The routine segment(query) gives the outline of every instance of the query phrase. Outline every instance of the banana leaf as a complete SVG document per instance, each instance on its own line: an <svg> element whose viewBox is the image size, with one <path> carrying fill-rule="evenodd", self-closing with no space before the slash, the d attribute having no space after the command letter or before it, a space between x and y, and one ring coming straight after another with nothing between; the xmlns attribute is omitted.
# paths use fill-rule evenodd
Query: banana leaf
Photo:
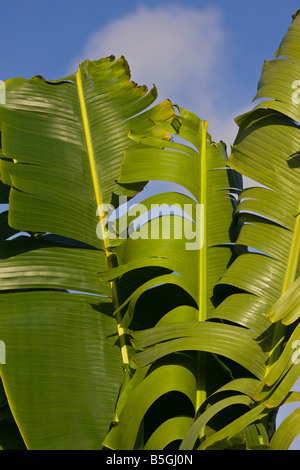
<svg viewBox="0 0 300 470"><path fill-rule="evenodd" d="M296 82L299 72L300 45L299 41L300 19L298 10L289 29L275 55L274 60L265 62L255 98L260 101L253 110L237 118L239 129L228 163L230 167L259 182L263 187L248 188L241 193L236 213L240 220L244 222L237 241L238 245L251 247L250 251L239 256L222 278L219 288L227 284L233 285L246 293L240 300L238 308L246 318L254 313L254 309L249 310L248 300L253 303L253 295L257 301L253 304L256 309L256 315L263 315L272 320L266 331L256 338L267 353L264 376L252 397L259 403L263 402L266 408L277 410L289 393L299 376L299 366L292 361L293 345L299 336L298 319L298 302L300 235L299 209L300 205L299 194L299 108L295 93ZM232 299L228 298L227 308L230 309ZM234 319L232 310L229 318ZM269 443L277 443L277 438ZM214 315L218 317L218 308Z"/></svg>
<svg viewBox="0 0 300 470"><path fill-rule="evenodd" d="M140 229L141 239L127 242L115 251L121 268L115 271L117 276L131 269L152 265L156 256L158 265L173 269L173 273L153 280L128 298L124 318L131 321L133 346L137 351L133 358L132 367L147 368L147 381L163 359L169 363L192 350L190 367L197 377L196 402L194 406L194 426L197 430L187 449L198 445L202 449L214 446L244 432L244 439L249 447L270 446L269 441L274 433L276 412L299 376L299 365L291 365L292 345L298 337L297 328L289 341L291 331L278 322L273 325L268 322L268 313L286 292L293 295L289 302L296 307L297 299L290 289L298 275L300 246L299 199L299 108L297 98L297 80L299 76L300 45L299 41L300 19L298 11L272 62L265 63L255 99L270 98L261 102L251 111L236 119L239 129L229 160L222 163L212 157L223 145L212 143L206 132L206 123L184 110L171 123L176 134L193 145L160 142L141 135L130 135L144 147L139 150L140 164L136 163L137 149L127 150L119 181L129 183L150 179L173 181L188 190L197 203L204 204L204 242L199 252L189 252L177 240L170 242L145 241ZM255 377L256 388L252 394L251 411L232 416L228 423L213 427L205 418L211 407L208 400L217 390L207 378L207 357L219 361L223 374L227 371L231 379ZM171 318L176 309L167 311L168 319L164 324L158 323L143 331L139 309L143 297L170 295L171 289L162 290L161 284L169 286L174 284L191 299L185 312L186 298L180 302L182 319L190 320L190 307L195 309L192 323L178 323L178 316ZM117 427L112 429L105 442L108 447L134 446L138 433L131 430L130 411L124 404L124 397ZM248 188L241 192L225 182L221 175L229 174L228 167L259 182L263 187ZM227 195L238 194L237 205L234 209L234 219L241 228L237 238L228 239L230 218L226 214L224 199L225 187ZM225 254L231 242L240 255L225 262ZM244 344L231 353L229 345L235 333ZM177 203L175 196L162 196L162 202ZM178 407L173 419L184 416L184 408ZM250 358L258 365L261 361L262 369L256 371L251 367ZM216 270L216 259L221 260L222 254L224 263L220 271ZM218 330L224 343L218 350ZM133 260L133 245L136 256L141 256L140 262ZM135 387L143 391L143 379ZM228 341L221 328L228 329ZM251 350L253 340L257 348L257 352ZM245 362L241 356L241 349L246 353ZM144 312L151 314L144 303ZM225 411L220 400L220 409ZM234 404L234 396L229 398Z"/></svg>
<svg viewBox="0 0 300 470"><path fill-rule="evenodd" d="M121 187L117 182L124 149L130 143L127 134L132 129L168 139L167 133L153 125L153 119L168 120L175 114L169 100L150 108L157 95L155 87L150 91L130 81L130 70L123 56L117 60L113 56L97 61L80 63L77 73L61 80L49 81L39 76L28 80L19 77L6 81L6 103L1 105L0 113L1 129L1 202L6 203L9 190L9 212L1 220L2 235L0 249L0 337L6 347L6 363L0 366L1 377L8 403L27 449L101 449L103 440L113 420L116 399L127 371L128 355L125 333L113 316L113 311L118 305L117 285L99 279L98 272L109 269L113 263L103 215L100 209L105 205L117 207L120 196L132 197L144 184Z"/></svg>
<svg viewBox="0 0 300 470"><path fill-rule="evenodd" d="M161 438L165 442L166 428L171 434L167 444L175 447L182 438L182 432L177 423L185 422L185 428L194 418L208 396L229 380L232 372L226 363L230 364L236 361L236 367L262 378L265 357L251 333L243 328L209 320L223 296L215 296L214 287L223 274L235 255L233 246L239 229L232 218L235 208L235 196L241 192L241 180L238 175L227 167L227 157L225 143L214 143L207 131L207 123L188 111L178 107L179 112L170 123L158 123L164 130L174 133L174 141L170 142L140 134L131 132L130 136L140 146L126 150L119 181L128 184L150 180L172 181L188 191L188 195L174 191L155 195L155 202L171 208L178 205L186 214L162 214L157 218L150 216L124 243L113 250L118 260L118 267L100 275L103 280L123 279L129 273L156 266L168 269L170 273L158 275L138 287L121 305L124 326L133 330L131 337L133 356L130 366L141 373L121 393L119 407L117 404L118 421L103 442L106 447L114 449L133 449L144 445L148 449ZM165 367L164 380L172 389L157 388L157 373ZM186 373L191 377L189 389L182 389ZM150 209L153 197L142 202L145 208ZM147 428L141 445L141 430L145 422ZM199 235L198 244L191 245L191 240L195 241L195 233ZM189 215L191 222L189 229L185 225ZM169 299L169 306L165 309L164 298ZM176 372L175 382L174 373L180 364L180 372ZM202 439L206 431L204 426L202 430ZM152 317L152 324L147 320Z"/></svg>

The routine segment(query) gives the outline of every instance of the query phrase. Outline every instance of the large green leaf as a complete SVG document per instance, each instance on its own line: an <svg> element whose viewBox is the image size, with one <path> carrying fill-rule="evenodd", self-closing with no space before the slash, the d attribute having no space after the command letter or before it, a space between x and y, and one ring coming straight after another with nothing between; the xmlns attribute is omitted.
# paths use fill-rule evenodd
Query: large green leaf
<svg viewBox="0 0 300 470"><path fill-rule="evenodd" d="M151 299L151 293L157 297L156 310L163 301L164 295L172 295L170 286L164 292L159 283L169 285L174 284L193 301L180 300L180 294L175 289L177 302L194 309L193 324L171 319L173 310L168 311L168 321L163 326L153 325L151 329L132 333L133 346L141 351L133 357L137 367L159 367L159 361L164 358L170 362L190 350L202 352L191 355L197 377L196 410L200 416L194 423L196 431L191 447L199 436L202 449L232 439L236 433L243 432L248 446L256 448L262 439L253 430L256 424L263 434L263 445L268 446L267 431L270 437L274 432L274 413L269 410L276 409L282 403L299 374L299 366L291 366L291 353L293 337L288 341L290 333L280 323L270 324L265 314L292 285L298 273L300 247L299 150L299 104L296 99L300 66L300 18L298 12L273 61L265 64L256 98L268 97L272 100L262 102L252 111L238 118L239 131L228 162L231 168L261 183L263 187L248 188L239 195L235 217L242 225L236 244L241 253L236 260L225 260L228 243L235 241L234 237L228 239L229 229L227 212L225 208L224 187L228 188L226 195L234 192L224 180L226 159L221 164L216 155L223 145L212 145L206 138L206 124L188 112L181 110L172 123L176 135L193 144L193 149L175 142L169 144L131 133L131 137L143 147L126 151L120 181L130 183L151 179L172 181L185 187L197 202L205 205L205 226L204 243L200 252L189 252L177 241L129 240L116 251L121 268L115 271L117 277L127 270L152 265L156 256L158 266L164 266L174 272L153 280L137 290L125 304L125 322L129 319L134 330L143 329L139 312L139 301L146 312L151 312L143 298ZM250 371L258 379L252 393L251 409L245 414L235 415L225 424L222 400L211 404L208 389L214 382L208 380L205 362L208 357L218 359L223 375L226 370L231 378L251 378ZM232 338L240 332L239 341L245 341L243 349L248 355L243 362L238 349L230 352L229 335L220 348L224 357L220 356L216 331L222 331L224 321L232 323ZM223 428L214 428L211 436L205 417L214 408L222 410ZM118 433L124 430L121 412L120 424L113 429L106 440L108 446L118 448ZM250 366L250 357L262 366L259 373ZM174 205L177 196L166 196L161 200ZM180 310L183 321L190 322L188 311ZM267 382L271 372L274 376L272 385ZM257 352L249 352L254 340ZM183 413L178 405L178 418ZM227 400L234 402L234 395ZM237 370L236 364L244 367ZM197 428L198 419L202 424ZM217 261L222 261L217 269ZM136 436L132 435L132 444Z"/></svg>
<svg viewBox="0 0 300 470"><path fill-rule="evenodd" d="M132 335L132 346L138 353L134 355L131 365L139 370L150 367L145 378L140 377L131 388L131 393L124 390L120 400L125 403L120 411L118 425L111 430L105 441L106 447L131 449L139 435L136 420L148 422L149 415L159 414L156 423L152 423L153 435L149 442L156 441L161 432L164 440L165 425L172 433L172 440L177 441L182 439L182 434L177 425L185 415L193 418L210 393L214 391L230 377L230 370L224 362L233 361L261 378L265 357L251 334L238 326L232 327L208 320L222 299L215 295L214 287L225 271L233 256L232 247L238 229L231 220L234 209L234 194L240 191L240 180L235 181L236 174L226 167L226 149L224 143L214 144L207 132L207 124L191 113L181 108L170 124L164 123L162 127L176 136L176 142L169 142L134 132L129 135L140 147L127 149L121 171L120 182L125 184L155 179L175 182L190 192L189 196L174 192L162 193L142 202L147 210L154 203L171 206L178 205L193 221L189 230L184 230L186 218L176 215L163 214L158 219L152 218L143 224L121 245L114 249L118 260L118 267L103 275L102 279L122 278L131 272L135 272L155 266L169 270L169 272L152 277L150 281L142 282L122 304L123 316L122 324L135 330ZM166 389L158 389L155 396L156 404L151 401L138 416L133 412L137 402L149 400L152 388L156 387L155 376L161 364L169 364L163 376L167 379L170 372L170 381L181 357L185 357L187 370L194 375L196 385L190 390L183 390L180 376L174 390L186 395L194 406L187 411L186 400L175 395L177 404L172 413L168 412L164 426L163 419L167 409L161 409L159 404L168 401L169 407L173 397L166 397ZM191 248L187 243L191 241L192 232L202 234L201 242ZM169 299L169 305L165 306L164 298ZM201 216L197 212L200 206L202 210ZM160 226L160 233L154 230ZM132 401L131 394L136 397Z"/></svg>
<svg viewBox="0 0 300 470"><path fill-rule="evenodd" d="M6 364L0 367L5 387L6 395L27 447L31 449L84 449L101 448L101 434L107 430L111 421L121 378L120 356L115 329L115 322L110 314L111 306L110 299L92 296L59 292L41 292L7 294L1 295L1 320L0 335L6 346Z"/></svg>
<svg viewBox="0 0 300 470"><path fill-rule="evenodd" d="M240 196L237 214L244 223L237 241L242 246L247 246L251 248L250 252L241 255L230 267L216 288L223 288L227 285L233 285L246 293L240 299L239 307L245 317L264 314L274 322L258 339L268 355L266 363L264 377L253 396L267 407L276 409L287 395L299 376L299 366L292 361L293 345L298 339L299 333L296 321L288 330L279 320L284 319L283 323L290 324L297 319L299 272L300 234L299 210L300 206L299 189L300 176L299 169L300 121L299 108L297 100L297 80L299 76L300 26L300 17L298 11L273 60L265 63L259 83L256 99L264 99L253 110L238 118L239 132L233 146L228 165L265 186L245 189ZM231 298L228 297L227 309L231 308ZM249 300L254 307L249 310ZM218 307L214 315L218 317ZM256 300L253 305L253 295Z"/></svg>
<svg viewBox="0 0 300 470"><path fill-rule="evenodd" d="M76 74L58 81L48 81L39 76L31 79L16 78L6 81L6 102L0 109L2 153L0 194L2 202L7 202L6 184L10 186L8 222L1 223L2 239L0 250L1 305L0 320L0 339L5 341L7 361L1 367L1 374L9 405L28 449L99 449L113 419L115 404L128 362L128 352L124 332L113 317L113 311L118 305L117 285L99 280L98 273L107 270L112 263L103 215L99 206L107 204L118 204L118 195L133 196L144 184L122 187L116 182L125 147L131 143L126 134L132 129L168 139L166 132L161 130L153 123L153 119L163 120L171 118L174 113L171 104L167 101L147 110L156 98L156 88L150 91L131 82L128 64L122 56L118 61L112 56L98 61L81 63ZM7 240L13 233L16 238Z"/></svg>

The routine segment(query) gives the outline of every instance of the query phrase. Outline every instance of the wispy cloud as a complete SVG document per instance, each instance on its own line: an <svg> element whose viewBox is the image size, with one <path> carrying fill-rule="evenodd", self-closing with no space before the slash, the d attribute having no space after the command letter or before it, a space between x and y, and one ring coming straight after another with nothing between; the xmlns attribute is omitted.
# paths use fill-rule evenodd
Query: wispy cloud
<svg viewBox="0 0 300 470"><path fill-rule="evenodd" d="M201 118L209 121L209 128L215 140L222 139L231 144L238 130L233 118L245 109L224 109L225 97L228 92L229 68L231 64L232 41L231 33L225 28L221 9L212 8L202 10L181 6L150 8L142 6L134 12L112 22L91 36L78 59L96 59L114 54L117 58L123 54L128 61L132 72L132 79L141 85L152 87L153 83L157 86L160 100L168 98L175 104L194 112ZM75 70L77 59L68 72Z"/></svg>

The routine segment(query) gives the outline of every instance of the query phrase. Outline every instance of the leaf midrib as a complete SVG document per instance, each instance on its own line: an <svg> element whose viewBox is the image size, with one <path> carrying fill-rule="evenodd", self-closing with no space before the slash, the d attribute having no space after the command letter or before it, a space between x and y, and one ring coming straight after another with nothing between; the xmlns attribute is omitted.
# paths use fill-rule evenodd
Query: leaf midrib
<svg viewBox="0 0 300 470"><path fill-rule="evenodd" d="M198 318L199 322L205 321L207 316L207 251L206 228L207 193L207 166L206 161L207 155L206 138L208 122L206 121L201 121L201 145L200 168L200 183L201 187L200 192L200 198L199 202L204 210L203 218L204 228L204 237L202 246L199 253L199 311ZM196 409L197 411L207 398L206 385L206 352L197 352L197 382L196 405ZM203 427L200 437L204 437L205 431Z"/></svg>
<svg viewBox="0 0 300 470"><path fill-rule="evenodd" d="M98 213L101 228L102 236L104 243L105 251L108 267L110 269L109 252L109 240L105 232L103 212L99 209L102 205L102 199L100 185L97 174L96 163L92 140L86 105L83 88L81 69L81 63L78 68L77 77L77 86L84 133L91 172L92 181L97 205L97 215ZM116 315L118 336L120 340L120 346L123 364L125 369L129 363L129 357L125 337L125 330L120 326L121 320L119 311ZM118 298L115 282L109 282L112 290L114 305L116 309L118 306Z"/></svg>

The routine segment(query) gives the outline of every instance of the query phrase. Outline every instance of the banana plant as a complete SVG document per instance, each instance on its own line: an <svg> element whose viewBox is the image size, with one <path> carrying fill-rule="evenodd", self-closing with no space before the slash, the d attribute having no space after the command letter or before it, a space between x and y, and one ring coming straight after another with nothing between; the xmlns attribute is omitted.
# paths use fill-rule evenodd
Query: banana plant
<svg viewBox="0 0 300 470"><path fill-rule="evenodd" d="M214 190L221 201L225 187L229 193L233 192L218 175L224 170L214 154L219 146L212 145L205 132L206 124L187 111L181 110L171 124L176 135L188 140L199 152L172 142L167 145L151 138L131 133L131 138L147 147L140 153L142 162L137 166L135 150L127 150L121 170L120 182L135 182L147 179L170 180L183 185L205 209L203 221L207 231L200 251L191 253L171 241L167 252L165 241L160 240L157 252L149 245L128 241L116 251L120 267L109 273L109 279L146 264L156 255L160 266L171 267L173 279L161 277L139 289L127 299L128 308L123 317L133 319L132 344L135 350L132 365L138 371L121 396L117 410L120 420L104 441L109 448L132 448L136 445L149 449L161 448L174 442L181 442L180 449L245 448L287 449L299 432L299 409L295 410L275 432L275 419L279 406L299 401L299 393L290 391L299 376L300 368L295 349L299 344L299 278L295 283L299 270L300 231L299 218L299 102L300 17L298 11L273 60L265 63L255 99L270 98L259 103L253 110L237 119L239 130L227 166L259 182L263 187L246 188L239 194L235 216L242 226L235 244L240 253L214 281L211 286L206 282L216 265L212 253L218 248L217 260L221 260L221 252L228 247L229 240L215 235L229 228L224 209L215 211ZM184 293L177 309L169 310L152 328L139 331L140 322L134 323L134 314L140 318L136 306L146 292L149 298L167 296L168 290L163 291L160 285L175 282ZM173 390L185 395L193 407L181 406L176 395L172 414L160 424L166 402L162 400L157 412L159 420L141 444L141 427L153 413L153 401ZM222 370L218 377L227 372L229 380L219 389L208 373L218 374L209 360L218 362ZM183 312L192 308L195 315L184 321ZM177 197L163 196L162 201L170 204ZM180 362L182 377L173 371ZM193 350L194 356L187 361L186 352ZM188 294L192 301L186 308ZM161 294L155 291L154 286L159 287ZM170 129L170 124L164 124L163 128ZM199 186L195 188L195 174ZM214 176L220 185L214 185ZM137 259L139 251L144 258ZM183 313L178 317L178 307Z"/></svg>
<svg viewBox="0 0 300 470"><path fill-rule="evenodd" d="M167 143L160 139L131 132L130 137L141 144L139 148L127 149L119 181L127 184L155 179L176 182L190 192L190 196L173 193L163 193L144 201L145 208L150 208L155 201L170 206L180 202L180 207L189 209L193 223L190 231L184 229L187 219L183 216L161 215L161 237L153 237L153 218L143 224L134 237L129 237L126 242L114 249L118 260L118 267L102 275L102 279L113 280L131 271L155 265L170 270L168 274L163 273L139 286L120 307L123 312L122 326L133 328L132 345L134 350L140 350L133 358L130 366L138 368L132 379L123 390L117 408L118 423L113 427L104 443L109 448L131 449L140 444L141 437L140 430L143 420L150 421L154 431L150 437L148 428L144 438L145 448L162 448L174 441L181 439L187 428L191 426L196 413L210 394L230 377L231 372L226 363L228 359L249 370L258 377L262 377L265 357L253 339L255 334L238 326L205 321L212 315L222 296L214 294L214 287L233 259L232 249L237 233L237 228L232 219L235 203L234 192L240 193L240 179L236 173L226 166L226 151L223 143L215 144L207 132L207 123L186 110L180 109L171 123L157 123L164 129L188 141L190 145L174 142ZM166 218L172 227L176 226L176 217L183 224L182 237L176 237L176 229L173 237L165 236L164 223ZM190 246L191 235L202 233L202 239ZM170 417L155 428L155 415L159 423L165 414ZM173 299L166 310L163 298ZM149 328L142 330L148 319ZM170 414L172 409L176 409L175 415ZM166 393L171 393L171 397L165 398ZM150 327L149 318L153 321Z"/></svg>
<svg viewBox="0 0 300 470"><path fill-rule="evenodd" d="M1 366L1 377L8 404L26 447L30 449L100 449L114 413L115 402L126 373L127 362L124 331L111 315L119 301L115 284L100 281L98 272L108 269L114 262L109 247L102 208L113 203L121 195L131 197L142 186L122 187L116 183L124 148L129 140L127 134L133 128L162 137L163 133L153 125L153 119L170 119L174 113L170 102L166 101L149 109L157 94L155 87L150 92L131 81L128 64L122 56L118 61L112 56L98 61L81 63L76 74L57 81L48 81L38 76L28 80L17 78L5 81L5 104L1 104L1 202L7 202L9 188L9 215L5 214L1 220L2 238L0 249L1 293L1 307L0 336L6 347L6 361ZM0 443L5 448L5 437Z"/></svg>
<svg viewBox="0 0 300 470"><path fill-rule="evenodd" d="M241 182L238 174L227 166L226 148L222 142L215 144L207 132L207 123L188 111L181 108L171 123L157 123L164 129L186 140L190 145L174 142L165 143L162 139L130 133L132 139L140 144L140 148L127 149L121 169L120 183L141 182L150 179L173 181L183 186L190 192L190 196L174 193L164 193L144 201L145 208L150 208L154 201L171 206L180 201L182 207L190 207L190 216L193 221L192 234L202 232L202 244L189 249L190 232L182 230L185 236L177 238L175 229L173 238L164 236L164 219L173 219L172 227L176 225L175 218L180 216L161 215L161 237L145 236L153 232L151 218L131 237L114 249L119 265L100 277L112 281L134 271L155 265L170 270L140 285L115 312L123 310L122 326L133 330L131 335L134 356L129 366L137 371L121 393L116 410L116 422L104 442L105 446L114 449L162 449L180 440L184 449L193 448L197 438L203 443L209 442L209 436L215 434L221 421L223 427L227 423L228 415L226 408L238 404L244 412L252 406L253 398L235 394L214 404L209 400L228 394L232 379L246 376L247 387L263 379L267 355L257 341L257 335L262 333L270 326L266 316L245 328L242 322L229 322L217 313L226 301L235 299L235 287L232 283L224 290L214 288L229 266L234 264L233 247L239 231L237 221L231 216L237 208L235 196L240 194ZM208 422L221 411L222 418L213 424ZM165 298L174 300L165 307ZM137 151L141 161L137 165ZM182 215L180 221L185 225L185 219ZM195 439L191 444L191 433Z"/></svg>
<svg viewBox="0 0 300 470"><path fill-rule="evenodd" d="M208 123L189 112L166 101L151 108L157 94L131 82L128 64L123 57L81 63L76 74L51 82L39 76L28 80L17 78L5 81L5 103L1 104L0 202L10 206L0 217L0 302L0 338L6 346L6 363L0 365L2 385L0 392L0 444L3 448L54 449L287 449L299 431L299 410L295 410L275 432L275 415L280 405L299 401L299 394L290 391L300 372L296 346L299 340L298 274L299 254L299 126L298 89L300 50L300 18L298 11L273 61L264 66L256 98L269 98L238 119L239 131L228 160L224 142L215 143L207 132ZM151 196L112 223L109 214L126 198L131 198L150 180L170 181L183 189ZM264 185L242 190L241 173ZM168 210L153 217L152 208Z"/></svg>

